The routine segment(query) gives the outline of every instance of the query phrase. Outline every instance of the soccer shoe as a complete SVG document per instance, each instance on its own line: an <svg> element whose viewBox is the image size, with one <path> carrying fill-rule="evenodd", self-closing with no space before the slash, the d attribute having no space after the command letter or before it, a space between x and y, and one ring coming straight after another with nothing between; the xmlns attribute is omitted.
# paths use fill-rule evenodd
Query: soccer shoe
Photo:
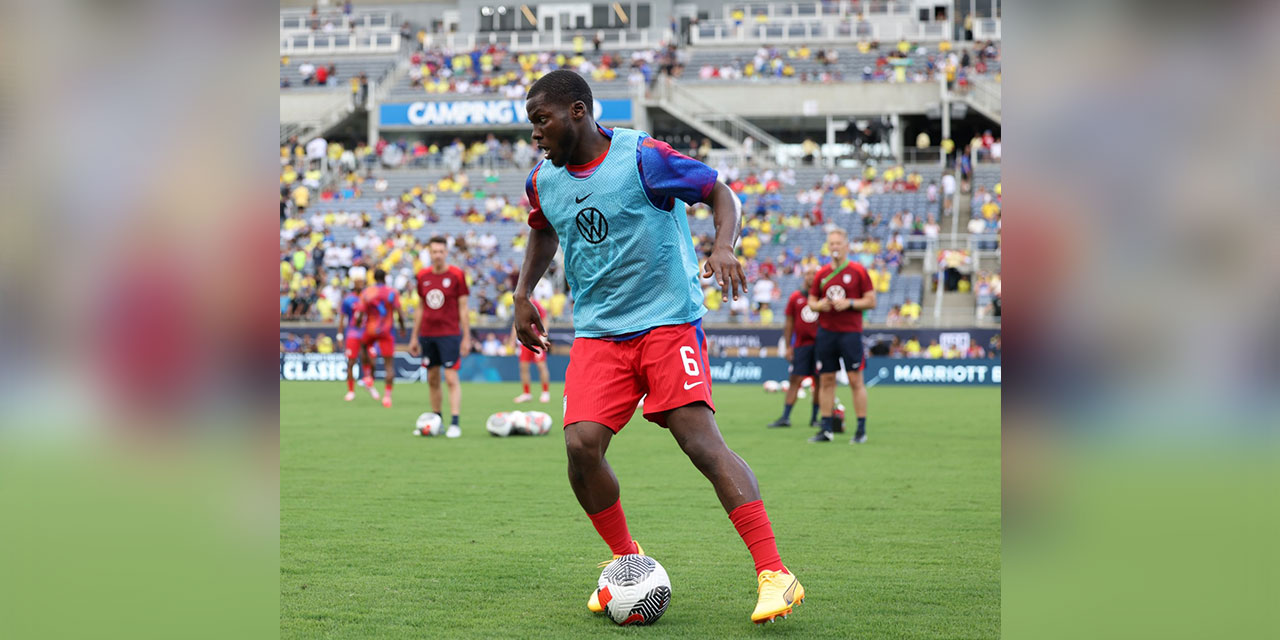
<svg viewBox="0 0 1280 640"><path fill-rule="evenodd" d="M780 428L791 427L791 423L788 419L780 418L765 426L772 428Z"/></svg>
<svg viewBox="0 0 1280 640"><path fill-rule="evenodd" d="M344 396L344 400L348 402L354 401L355 395L354 391L348 391Z"/></svg>
<svg viewBox="0 0 1280 640"><path fill-rule="evenodd" d="M808 442L815 443L831 442L835 439L833 433L828 431L822 430L824 431L820 431L809 439Z"/></svg>
<svg viewBox="0 0 1280 640"><path fill-rule="evenodd" d="M863 433L858 433L850 440L850 444L861 444L867 442L867 436L865 432L861 432Z"/></svg>
<svg viewBox="0 0 1280 640"><path fill-rule="evenodd" d="M446 438L456 438L460 437L461 433L460 429L458 425L450 425L446 431Z"/></svg>
<svg viewBox="0 0 1280 640"><path fill-rule="evenodd" d="M548 391L545 391L540 394L539 399L540 403L550 403L550 395Z"/></svg>
<svg viewBox="0 0 1280 640"><path fill-rule="evenodd" d="M382 405L386 408L391 408L392 404L392 399L390 393L386 393L382 398Z"/></svg>
<svg viewBox="0 0 1280 640"><path fill-rule="evenodd" d="M785 571L774 571L764 570L758 576L758 601L755 609L751 616L752 622L758 624L773 621L779 617L784 618L792 612L793 606L801 604L805 596L804 590L796 577Z"/></svg>
<svg viewBox="0 0 1280 640"><path fill-rule="evenodd" d="M513 401L515 403L522 403L530 401L532 398L531 394L527 393L522 393L514 398Z"/></svg>
<svg viewBox="0 0 1280 640"><path fill-rule="evenodd" d="M599 602L598 595L599 590L598 588L591 593L588 602L588 609L592 612L598 613L604 611L604 606ZM598 564L598 568L603 568L613 561L622 556L615 554L611 560L605 561ZM644 555L644 551L638 543L638 541L632 540L636 546L638 555Z"/></svg>
<svg viewBox="0 0 1280 640"><path fill-rule="evenodd" d="M375 386L372 378L365 378L364 383L366 388L369 392L373 399L378 400L381 396Z"/></svg>

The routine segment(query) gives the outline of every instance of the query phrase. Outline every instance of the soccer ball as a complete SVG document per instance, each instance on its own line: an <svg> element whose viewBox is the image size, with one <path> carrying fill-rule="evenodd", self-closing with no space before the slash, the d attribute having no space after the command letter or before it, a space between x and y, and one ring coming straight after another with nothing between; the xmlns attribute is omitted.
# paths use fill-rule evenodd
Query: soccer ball
<svg viewBox="0 0 1280 640"><path fill-rule="evenodd" d="M632 554L619 557L604 567L599 579L597 597L605 612L618 625L647 625L656 622L664 613L669 603L671 594L670 580L664 568L655 560L647 556Z"/></svg>
<svg viewBox="0 0 1280 640"><path fill-rule="evenodd" d="M412 434L420 436L439 436L443 431L443 424L440 416L431 412L425 412L418 417L416 423L416 427Z"/></svg>
<svg viewBox="0 0 1280 640"><path fill-rule="evenodd" d="M767 393L775 393L779 391L781 387L778 381L771 380L766 380L763 384L764 391Z"/></svg>
<svg viewBox="0 0 1280 640"><path fill-rule="evenodd" d="M528 420L528 427L529 435L546 435L551 429L554 423L552 417L547 413L536 411L526 412Z"/></svg>
<svg viewBox="0 0 1280 640"><path fill-rule="evenodd" d="M802 388L808 389L813 386L813 381L811 377L804 377L801 383Z"/></svg>
<svg viewBox="0 0 1280 640"><path fill-rule="evenodd" d="M789 391L791 384L789 380L783 380L780 384L781 391L785 392Z"/></svg>
<svg viewBox="0 0 1280 640"><path fill-rule="evenodd" d="M498 412L490 416L486 422L486 430L492 435L498 437L506 437L512 433L512 426L511 413L507 412Z"/></svg>

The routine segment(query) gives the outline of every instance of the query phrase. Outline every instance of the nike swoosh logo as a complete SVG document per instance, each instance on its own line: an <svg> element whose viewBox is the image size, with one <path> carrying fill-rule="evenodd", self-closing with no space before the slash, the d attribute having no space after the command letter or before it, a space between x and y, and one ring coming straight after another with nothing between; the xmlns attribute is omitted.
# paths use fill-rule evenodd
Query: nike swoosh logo
<svg viewBox="0 0 1280 640"><path fill-rule="evenodd" d="M687 382L685 383L684 384L684 389L687 390L691 389L701 384L706 381L699 381L691 384Z"/></svg>
<svg viewBox="0 0 1280 640"><path fill-rule="evenodd" d="M591 196L593 194L591 193L587 194L587 195L580 198L575 198L575 203L581 203Z"/></svg>
<svg viewBox="0 0 1280 640"><path fill-rule="evenodd" d="M793 578L792 582L788 589L784 593L784 598L787 604L789 605L793 603L794 594L798 581Z"/></svg>

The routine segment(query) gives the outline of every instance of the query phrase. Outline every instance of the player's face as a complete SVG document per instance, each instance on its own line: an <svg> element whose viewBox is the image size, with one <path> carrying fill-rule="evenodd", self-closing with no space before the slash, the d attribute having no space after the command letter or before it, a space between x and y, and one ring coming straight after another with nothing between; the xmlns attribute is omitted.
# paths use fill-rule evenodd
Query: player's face
<svg viewBox="0 0 1280 640"><path fill-rule="evenodd" d="M806 291L811 290L815 276L815 273L813 269L808 268L803 271L803 280Z"/></svg>
<svg viewBox="0 0 1280 640"><path fill-rule="evenodd" d="M432 243L428 248L430 259L434 267L443 267L447 256L447 245L442 243Z"/></svg>
<svg viewBox="0 0 1280 640"><path fill-rule="evenodd" d="M575 116L581 117L583 110L581 101L569 105L549 100L546 93L539 93L526 102L527 115L533 127L532 138L533 142L543 153L544 157L557 167L565 166L577 145L578 137L575 122Z"/></svg>
<svg viewBox="0 0 1280 640"><path fill-rule="evenodd" d="M846 237L842 235L833 233L828 236L828 248L830 253L833 258L843 258L847 252L848 246L848 242Z"/></svg>

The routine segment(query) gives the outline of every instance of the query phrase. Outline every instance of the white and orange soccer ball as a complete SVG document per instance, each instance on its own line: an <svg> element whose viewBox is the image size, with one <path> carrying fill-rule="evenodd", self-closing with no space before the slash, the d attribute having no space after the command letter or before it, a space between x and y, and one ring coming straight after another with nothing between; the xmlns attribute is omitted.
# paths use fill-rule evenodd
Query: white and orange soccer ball
<svg viewBox="0 0 1280 640"><path fill-rule="evenodd" d="M444 427L440 416L431 412L425 412L420 415L416 422L416 427L412 434L419 436L438 436L442 434Z"/></svg>
<svg viewBox="0 0 1280 640"><path fill-rule="evenodd" d="M539 411L525 412L528 419L527 424L528 435L545 435L549 433L554 424L553 418L549 414Z"/></svg>
<svg viewBox="0 0 1280 640"><path fill-rule="evenodd" d="M498 437L506 437L511 434L513 425L511 417L511 412L498 412L490 416L486 421L486 430L492 435Z"/></svg>
<svg viewBox="0 0 1280 640"><path fill-rule="evenodd" d="M789 391L791 384L789 380L784 380L780 382L780 390L784 392Z"/></svg>
<svg viewBox="0 0 1280 640"><path fill-rule="evenodd" d="M671 598L671 584L665 569L651 557L635 554L620 556L604 567L598 582L597 597L605 612L615 623L622 626L651 624L657 621L666 610Z"/></svg>
<svg viewBox="0 0 1280 640"><path fill-rule="evenodd" d="M776 393L781 389L781 385L778 381L770 380L766 380L763 384L763 388L766 393Z"/></svg>

